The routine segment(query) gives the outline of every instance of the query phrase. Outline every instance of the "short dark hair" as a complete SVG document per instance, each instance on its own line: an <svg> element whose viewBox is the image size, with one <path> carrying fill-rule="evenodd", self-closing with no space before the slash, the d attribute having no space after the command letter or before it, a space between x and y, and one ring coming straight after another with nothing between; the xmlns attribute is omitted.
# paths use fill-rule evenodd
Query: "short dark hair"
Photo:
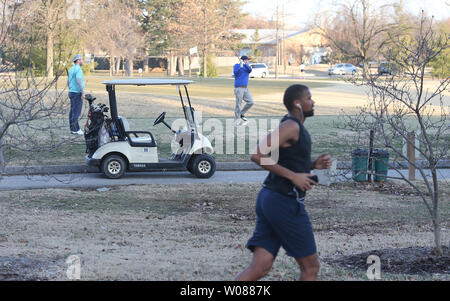
<svg viewBox="0 0 450 301"><path fill-rule="evenodd" d="M283 100L283 102L288 111L292 111L294 104L293 106L294 101L300 99L303 95L303 93L309 89L307 86L299 84L295 84L286 89Z"/></svg>

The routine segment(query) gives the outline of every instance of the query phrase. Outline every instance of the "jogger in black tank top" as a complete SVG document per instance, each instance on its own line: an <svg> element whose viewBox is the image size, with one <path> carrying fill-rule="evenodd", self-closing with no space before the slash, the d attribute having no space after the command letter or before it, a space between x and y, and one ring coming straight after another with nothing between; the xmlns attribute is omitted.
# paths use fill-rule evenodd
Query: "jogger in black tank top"
<svg viewBox="0 0 450 301"><path fill-rule="evenodd" d="M261 142L251 160L270 172L263 185L263 189L259 193L256 206L257 219L255 231L247 246L253 253L253 260L249 266L234 279L240 281L254 281L260 279L269 272L281 246L285 249L288 255L295 258L300 268L300 280L316 280L319 266L314 237L309 217L304 207L306 191L310 190L315 183L311 178L310 169L328 169L331 165L331 158L326 154L321 155L317 160L311 162L311 140L307 130L303 126L305 118L314 116L314 104L309 89L302 85L293 85L286 90L283 101L289 113L282 121L279 127Z"/></svg>

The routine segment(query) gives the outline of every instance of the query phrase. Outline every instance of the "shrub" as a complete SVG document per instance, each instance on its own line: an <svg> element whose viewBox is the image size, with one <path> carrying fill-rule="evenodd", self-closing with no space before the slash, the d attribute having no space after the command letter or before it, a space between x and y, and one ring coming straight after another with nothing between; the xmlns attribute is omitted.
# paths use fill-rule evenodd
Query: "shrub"
<svg viewBox="0 0 450 301"><path fill-rule="evenodd" d="M212 60L212 58L213 57L209 56L207 58L207 77L217 77L218 75L217 69L215 65ZM203 60L201 60L200 72L200 76L204 77L203 76L203 69L204 71L203 64Z"/></svg>

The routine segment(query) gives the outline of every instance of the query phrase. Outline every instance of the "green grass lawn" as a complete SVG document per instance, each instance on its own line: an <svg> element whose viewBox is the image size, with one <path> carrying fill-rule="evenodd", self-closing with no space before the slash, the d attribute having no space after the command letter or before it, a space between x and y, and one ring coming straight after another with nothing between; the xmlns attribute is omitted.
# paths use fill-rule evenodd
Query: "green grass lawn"
<svg viewBox="0 0 450 301"><path fill-rule="evenodd" d="M230 77L228 78L191 78L196 83L189 86L189 92L192 97L208 97L209 99L220 98L234 98L233 90L234 84L234 79ZM250 79L249 86L254 97L255 96L277 93L282 93L288 87L293 84L302 83L298 80L285 80L263 79ZM177 95L175 87L171 86L116 86L116 93L127 92L149 93L159 95ZM109 79L116 79L119 77L99 76L85 76L86 92L106 92L105 86L102 82ZM309 88L325 87L330 85L329 83L317 82L308 82ZM60 88L64 87L68 77L61 77L57 83ZM161 74L155 75L145 75L145 77L166 77ZM187 76L182 79L190 80Z"/></svg>
<svg viewBox="0 0 450 301"><path fill-rule="evenodd" d="M154 119L163 112L167 112L167 121L170 125L175 119L184 117L176 88L172 86L147 86L143 87L131 86L117 86L116 91L119 115L126 117L129 121L132 130L139 130L152 131L158 143L158 151L161 158L169 157L171 153L170 144L171 134L167 128L162 125L156 127L152 127ZM233 78L195 78L196 83L189 86L192 103L198 113L202 113L204 125L208 123L208 118L217 118L224 127L222 132L225 137L226 119L234 118L234 105ZM286 112L282 102L282 94L287 87L300 81L260 79L251 79L250 83L251 91L255 100L255 105L248 114L249 118L258 120L258 124L265 122L270 130L270 119L280 120ZM50 163L54 164L79 163L84 163L85 148L84 139L80 137L75 143L66 144L51 152L44 152L38 156L42 164ZM248 139L252 136L257 143L257 134L250 135L242 133L238 134L232 126L235 133L234 141L235 153L229 154L224 154L226 145L222 150L218 149L216 156L218 161L237 161L248 160L250 152L254 149L255 143L249 146ZM102 102L108 104L108 95L102 82L110 77L103 75L86 76L87 92L94 94L97 98L96 103ZM325 117L312 118L309 126L314 137L316 134L325 135L330 139L334 139L332 126L335 116ZM13 166L23 164L24 156L20 152L6 148L6 156ZM330 141L326 141L316 144L317 152L322 152ZM317 83L313 82L307 84L311 87L326 87L329 83ZM80 120L80 125L84 124L88 110L85 105L83 116ZM337 148L329 151L333 156L345 152ZM243 141L246 150L238 150L237 145ZM66 78L62 77L58 83L59 87L64 86ZM62 130L61 135L66 137L68 133ZM211 131L204 130L204 134L208 136ZM265 119L269 119L266 123Z"/></svg>
<svg viewBox="0 0 450 301"><path fill-rule="evenodd" d="M276 128L281 116L258 116L250 118L257 124L257 131L250 132L246 126L238 130L233 126L227 126L227 118L203 118L203 134L210 139L216 152L215 156L217 161L227 162L240 161L249 161L250 155L259 139L271 129L272 119ZM323 153L327 153L339 160L351 160L351 149L356 148L353 133L335 128L335 123L340 120L338 116L316 116L307 120L305 124L312 138L312 156L316 157ZM51 152L43 152L39 154L39 164L84 164L85 148L84 137L79 137L72 143L65 144ZM161 124L153 127L154 118L128 118L131 130L151 131L158 144L158 153L160 158L168 158L171 154L170 142L173 136L167 127ZM19 165L24 164L25 156L19 152L6 148L5 156L11 161L11 165ZM360 140L361 146L367 148L369 143L368 136ZM170 117L166 118L167 124L172 125L177 118ZM207 126L216 123L224 127L217 128ZM227 140L226 135L227 128L233 137ZM233 145L231 153L227 153L230 144ZM222 143L218 143L215 139L222 137ZM232 124L233 120L228 118L228 124ZM376 148L382 148L382 145L375 145Z"/></svg>
<svg viewBox="0 0 450 301"><path fill-rule="evenodd" d="M247 132L237 132L233 126L226 126L227 122L233 123L234 109L233 80L229 78L220 78L200 79L196 78L196 83L190 86L191 99L197 113L201 113L204 127L215 121L222 125L224 145L211 141L216 149L215 157L219 161L248 161L251 153L254 149L259 137L266 134L271 128L271 120L279 121L286 112L285 108L282 102L282 94L289 85L302 81L259 79L251 79L250 88L255 100L255 104L247 115L251 121L256 121L259 130L249 135ZM171 155L170 142L172 136L169 130L163 125L153 127L153 120L163 112L167 113L166 121L171 125L176 119L183 118L180 99L174 86L149 86L145 87L127 86L117 86L118 111L120 115L127 118L133 130L151 131L157 140L160 159ZM313 144L312 151L314 157L326 152L339 160L351 160L351 149L369 146L369 132L358 140L354 133L336 128L336 124L342 121L338 115L340 110L330 108L331 115L317 115L307 120L305 125L312 137ZM85 150L84 138L80 137L73 142L64 144L51 152L47 151L34 155L34 164L71 164L84 162ZM108 104L108 95L102 82L110 77L103 75L86 76L88 91L97 97L96 103L102 102ZM19 165L24 164L25 156L19 151L5 147L5 154L9 165ZM307 85L312 88L327 87L330 83L313 82L308 81ZM225 132L227 128L234 133L234 138L225 143ZM215 128L209 129L205 128L202 133L213 141L212 132ZM86 120L87 110L86 105L79 125L84 125ZM60 132L61 137L70 137L68 130L64 128ZM227 155L225 151L232 140L234 147ZM61 78L59 85L64 84L66 78ZM319 102L316 111L321 111ZM382 145L375 145L376 148L382 148ZM397 140L397 144L401 145L401 140ZM278 125L275 121L273 128ZM446 141L450 142L449 136ZM46 138L44 133L42 139Z"/></svg>

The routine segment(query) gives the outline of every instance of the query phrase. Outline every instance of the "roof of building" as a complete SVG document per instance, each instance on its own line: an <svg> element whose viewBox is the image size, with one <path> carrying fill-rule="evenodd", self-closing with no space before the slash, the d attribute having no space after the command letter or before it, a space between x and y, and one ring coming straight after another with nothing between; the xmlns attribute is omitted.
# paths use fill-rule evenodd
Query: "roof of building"
<svg viewBox="0 0 450 301"><path fill-rule="evenodd" d="M235 29L234 32L243 35L242 43L246 44L250 44L271 45L276 44L276 35L277 29L259 29L258 32L259 36L259 40L257 41L254 40L254 36L257 29ZM287 39L297 35L302 34L309 31L309 29L305 29L300 31L291 31L293 30L284 31L280 30L278 31L279 39Z"/></svg>

